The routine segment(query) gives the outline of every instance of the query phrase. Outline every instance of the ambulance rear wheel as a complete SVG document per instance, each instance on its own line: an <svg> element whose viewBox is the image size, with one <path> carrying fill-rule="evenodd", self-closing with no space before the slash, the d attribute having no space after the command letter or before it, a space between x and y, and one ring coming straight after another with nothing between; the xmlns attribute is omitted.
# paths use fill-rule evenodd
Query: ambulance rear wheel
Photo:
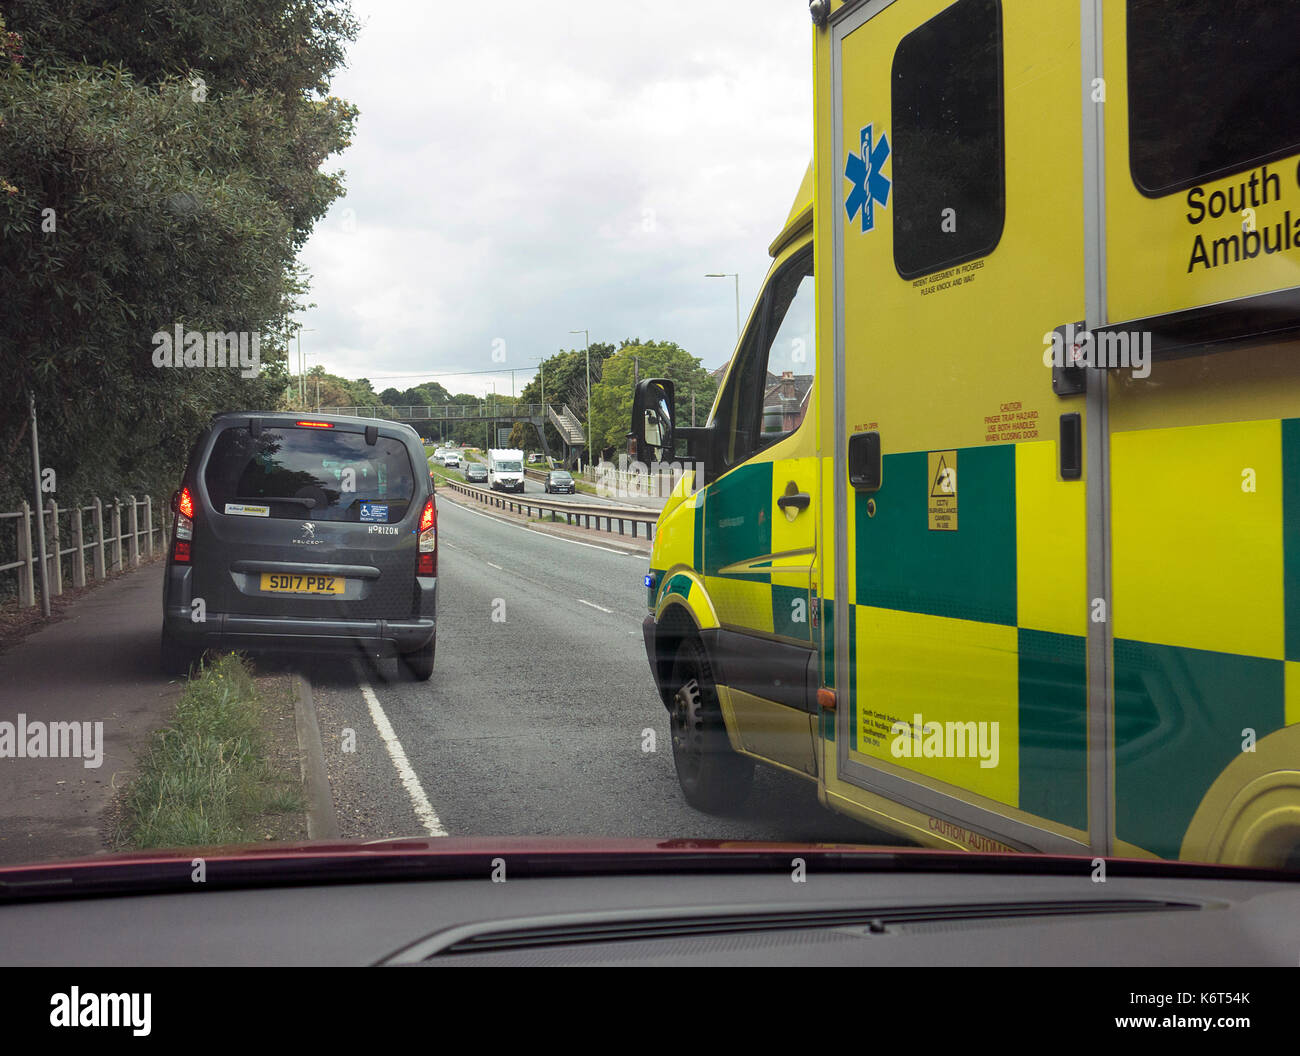
<svg viewBox="0 0 1300 1056"><path fill-rule="evenodd" d="M681 643L674 660L671 685L676 687L670 714L673 755L679 784L687 803L706 813L724 813L740 805L748 796L753 774L753 761L735 752L729 741L713 680L711 666L702 644L694 638L687 638Z"/></svg>

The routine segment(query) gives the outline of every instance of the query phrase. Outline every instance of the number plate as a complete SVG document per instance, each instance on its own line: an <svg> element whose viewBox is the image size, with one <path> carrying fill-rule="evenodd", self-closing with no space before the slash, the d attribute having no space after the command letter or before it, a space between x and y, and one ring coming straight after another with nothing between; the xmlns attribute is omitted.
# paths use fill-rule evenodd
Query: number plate
<svg viewBox="0 0 1300 1056"><path fill-rule="evenodd" d="M315 574L261 573L260 587L262 592L322 595L340 595L344 593L346 581L343 577Z"/></svg>

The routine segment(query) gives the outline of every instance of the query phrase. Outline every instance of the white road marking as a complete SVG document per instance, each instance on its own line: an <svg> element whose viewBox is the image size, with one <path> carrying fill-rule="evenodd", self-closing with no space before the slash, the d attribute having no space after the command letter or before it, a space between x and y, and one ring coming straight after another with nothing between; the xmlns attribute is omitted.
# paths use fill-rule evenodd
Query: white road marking
<svg viewBox="0 0 1300 1056"><path fill-rule="evenodd" d="M578 601L583 604L608 614L613 614L614 610L613 610L579 598Z"/></svg>
<svg viewBox="0 0 1300 1056"><path fill-rule="evenodd" d="M485 564L495 569L504 571L503 567L491 562L485 561Z"/></svg>
<svg viewBox="0 0 1300 1056"><path fill-rule="evenodd" d="M498 523L509 525L542 537L591 548L628 557L646 559L648 554L625 551L571 539L550 533L531 529L500 517L496 517L471 508L459 503L453 503L456 507L474 515L493 520Z"/></svg>
<svg viewBox="0 0 1300 1056"><path fill-rule="evenodd" d="M404 786L410 796L416 816L431 837L444 837L449 835L429 800L377 698L373 689L365 678L360 666L354 664L360 688L369 708L370 715Z"/></svg>

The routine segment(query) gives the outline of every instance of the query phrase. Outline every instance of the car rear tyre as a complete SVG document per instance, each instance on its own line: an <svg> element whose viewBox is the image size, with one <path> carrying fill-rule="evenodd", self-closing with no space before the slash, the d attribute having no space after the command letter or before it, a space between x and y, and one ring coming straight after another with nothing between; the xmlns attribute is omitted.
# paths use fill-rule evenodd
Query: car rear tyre
<svg viewBox="0 0 1300 1056"><path fill-rule="evenodd" d="M427 681L431 676L434 668L436 639L436 635L426 646L414 652L398 655L399 667L404 675L415 681Z"/></svg>
<svg viewBox="0 0 1300 1056"><path fill-rule="evenodd" d="M201 653L194 648L180 645L165 628L161 635L160 653L161 667L164 674L173 677L188 676L195 663L200 659Z"/></svg>
<svg viewBox="0 0 1300 1056"><path fill-rule="evenodd" d="M681 644L674 659L670 685L675 688L670 715L673 754L678 781L685 798L691 806L708 813L724 813L737 807L747 798L752 783L753 761L733 750L728 738L707 655L702 644L695 638L687 638Z"/></svg>

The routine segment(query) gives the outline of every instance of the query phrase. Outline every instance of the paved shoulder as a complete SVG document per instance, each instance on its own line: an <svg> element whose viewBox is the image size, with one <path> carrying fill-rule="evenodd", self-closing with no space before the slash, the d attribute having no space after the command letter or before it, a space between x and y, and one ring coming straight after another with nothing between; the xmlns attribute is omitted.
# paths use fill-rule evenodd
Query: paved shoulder
<svg viewBox="0 0 1300 1056"><path fill-rule="evenodd" d="M105 849L102 831L108 806L149 733L168 719L182 687L159 673L158 651L164 562L158 561L104 584L80 600L64 618L19 641L0 655L0 836L0 863L35 862L95 854Z"/></svg>

